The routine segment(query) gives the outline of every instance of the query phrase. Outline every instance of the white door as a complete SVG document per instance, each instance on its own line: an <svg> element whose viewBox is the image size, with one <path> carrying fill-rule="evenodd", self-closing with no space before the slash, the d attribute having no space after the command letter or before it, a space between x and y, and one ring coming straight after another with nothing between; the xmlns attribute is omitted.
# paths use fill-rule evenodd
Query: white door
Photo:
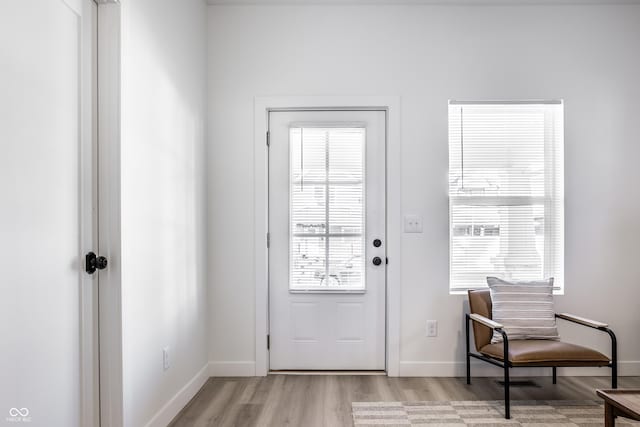
<svg viewBox="0 0 640 427"><path fill-rule="evenodd" d="M94 419L90 414L82 414L84 394L91 396L96 386L91 384L91 370L82 375L81 346L94 346L84 341L94 326L93 319L82 319L86 313L81 307L85 289L91 289L91 279L84 273L83 256L92 238L91 210L92 202L91 170L92 116L84 89L91 90L94 84L82 78L88 71L82 58L92 40L83 40L82 3L57 0L2 0L0 4L0 326L0 420L8 425L67 427L86 425ZM81 327L81 319L87 328Z"/></svg>
<svg viewBox="0 0 640 427"><path fill-rule="evenodd" d="M269 115L269 256L270 370L384 370L385 363L385 111L271 111Z"/></svg>

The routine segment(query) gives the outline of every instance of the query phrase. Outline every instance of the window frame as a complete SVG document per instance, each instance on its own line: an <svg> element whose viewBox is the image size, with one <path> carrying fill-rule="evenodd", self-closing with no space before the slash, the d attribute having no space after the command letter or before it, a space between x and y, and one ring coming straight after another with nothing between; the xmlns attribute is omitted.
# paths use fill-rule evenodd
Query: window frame
<svg viewBox="0 0 640 427"><path fill-rule="evenodd" d="M448 104L448 179L449 223L449 291L450 295L466 294L468 290L488 288L486 282L477 286L454 286L453 273L453 240L454 236L453 211L454 206L529 206L542 205L544 210L544 231L543 278L554 277L554 295L564 295L564 102L560 100L530 100L490 101L466 101L450 100ZM558 105L558 110L545 109L544 124L544 196L517 196L511 195L499 196L465 195L452 194L451 187L452 174L451 167L452 139L450 130L452 117L451 106L497 106L514 105L538 106Z"/></svg>
<svg viewBox="0 0 640 427"><path fill-rule="evenodd" d="M367 190L367 175L366 149L367 133L366 124L361 122L294 122L289 125L289 180L288 184L289 198L289 266L289 293L324 293L329 294L333 293L340 294L346 293L357 294L363 294L367 292L366 243L367 221L366 222ZM325 185L325 233L304 233L296 232L292 229L294 200L293 202L294 185L301 184L293 180L294 165L292 132L295 129L311 129L326 132L327 136L325 151L326 160L325 179L305 181L305 183ZM360 262L361 266L361 286L333 286L329 285L307 286L292 286L294 279L293 265L294 261L293 240L296 237L324 238L325 256L324 262L325 278L331 277L330 271L331 267L330 246L331 239L343 237L359 237L361 241L362 253ZM361 135L362 179L358 181L341 180L332 182L330 175L330 148L329 133L336 130L349 131L358 130ZM362 197L361 233L339 233L330 231L330 205L331 195L330 190L332 186L351 185L362 185Z"/></svg>

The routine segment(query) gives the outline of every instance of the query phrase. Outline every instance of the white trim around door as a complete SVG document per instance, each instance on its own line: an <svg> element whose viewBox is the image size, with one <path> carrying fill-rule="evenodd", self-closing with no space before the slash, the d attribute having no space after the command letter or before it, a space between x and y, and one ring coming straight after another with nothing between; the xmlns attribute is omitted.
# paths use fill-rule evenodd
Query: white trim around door
<svg viewBox="0 0 640 427"><path fill-rule="evenodd" d="M96 249L97 243L97 137L97 4L92 0L84 0L73 5L67 1L63 2L79 15L80 44L79 48L80 58L80 144L80 201L81 238L79 256L83 267L84 254ZM80 361L81 395L80 422L83 427L99 426L99 355L98 306L98 282L97 275L87 275L84 268L80 268L79 273L81 277L80 300L80 328L81 338Z"/></svg>
<svg viewBox="0 0 640 427"><path fill-rule="evenodd" d="M100 427L122 426L124 422L123 395L121 285L120 169L121 65L121 5L115 1L99 0L98 5L98 190L99 237L98 253L107 257L109 261L108 268L100 272L99 283L100 367Z"/></svg>
<svg viewBox="0 0 640 427"><path fill-rule="evenodd" d="M295 96L293 97L256 97L254 103L254 196L255 232L254 236L255 258L255 363L255 376L266 376L269 370L268 361L267 337L269 325L268 266L267 234L268 226L268 155L267 146L268 112L276 110L384 110L387 116L386 131L386 206L387 254L389 261L386 281L387 285L386 370L389 376L399 376L400 345L401 237L401 175L400 98L392 96Z"/></svg>

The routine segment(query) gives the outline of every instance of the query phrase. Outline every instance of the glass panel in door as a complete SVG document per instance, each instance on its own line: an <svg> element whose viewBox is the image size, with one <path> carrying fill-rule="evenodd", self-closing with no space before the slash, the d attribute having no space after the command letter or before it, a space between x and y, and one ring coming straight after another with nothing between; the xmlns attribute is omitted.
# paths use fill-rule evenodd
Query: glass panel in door
<svg viewBox="0 0 640 427"><path fill-rule="evenodd" d="M290 148L290 256L289 287L293 291L328 290L366 290L364 269L365 207L365 159L365 127L306 127L301 125L291 127L289 132Z"/></svg>

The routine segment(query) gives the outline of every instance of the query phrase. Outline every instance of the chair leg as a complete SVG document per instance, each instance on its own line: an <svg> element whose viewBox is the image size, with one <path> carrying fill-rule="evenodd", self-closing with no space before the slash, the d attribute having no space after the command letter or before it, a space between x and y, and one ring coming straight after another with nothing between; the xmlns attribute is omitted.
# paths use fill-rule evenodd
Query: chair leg
<svg viewBox="0 0 640 427"><path fill-rule="evenodd" d="M471 378L470 357L470 335L469 326L470 320L468 314L466 317L466 374L466 381L467 385L471 384Z"/></svg>
<svg viewBox="0 0 640 427"><path fill-rule="evenodd" d="M612 369L612 388L615 389L617 388L618 372L617 348L617 339L615 335L609 328L604 328L600 330L602 330L606 332L610 335L612 348L611 353L611 362L610 366Z"/></svg>
<svg viewBox="0 0 640 427"><path fill-rule="evenodd" d="M552 367L552 380L553 384L557 384L557 369L556 367Z"/></svg>
<svg viewBox="0 0 640 427"><path fill-rule="evenodd" d="M505 404L505 419L510 419L510 386L509 371L509 367L507 363L505 363L504 368L504 382Z"/></svg>

